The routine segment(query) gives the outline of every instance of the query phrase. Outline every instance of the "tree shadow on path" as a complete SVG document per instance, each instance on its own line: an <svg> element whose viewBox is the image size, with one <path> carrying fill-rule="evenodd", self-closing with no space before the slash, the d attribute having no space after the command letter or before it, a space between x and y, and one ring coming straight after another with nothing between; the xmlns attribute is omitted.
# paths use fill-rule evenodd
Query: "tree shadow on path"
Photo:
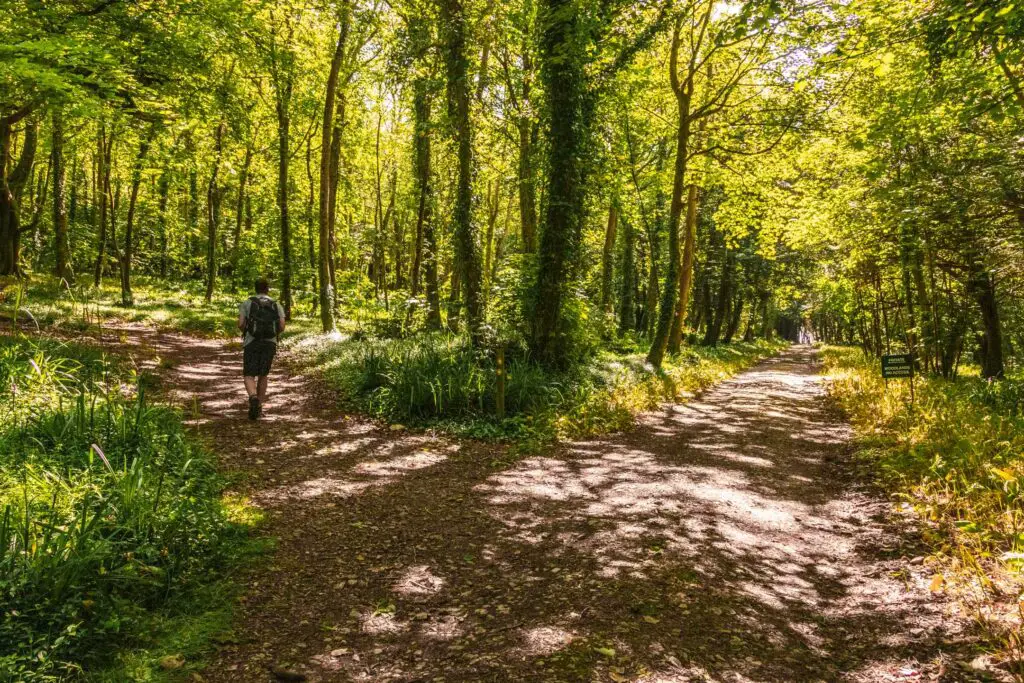
<svg viewBox="0 0 1024 683"><path fill-rule="evenodd" d="M635 431L601 439L563 444L544 456L515 460L493 445L398 432L341 413L318 386L283 369L273 377L266 420L258 426L246 421L237 347L165 334L150 340L135 334L131 338L161 350L165 387L193 409L196 429L217 449L225 468L246 473L242 491L269 513L265 532L278 538L276 550L242 579L247 586L234 641L223 646L203 676L210 681L271 681L270 667L282 665L320 681L702 681L918 680L938 672L938 655L960 632L917 578L882 556L900 541L885 525L885 503L852 490L842 465L848 452L848 428L826 409L812 350L796 347L688 403L644 416Z"/></svg>

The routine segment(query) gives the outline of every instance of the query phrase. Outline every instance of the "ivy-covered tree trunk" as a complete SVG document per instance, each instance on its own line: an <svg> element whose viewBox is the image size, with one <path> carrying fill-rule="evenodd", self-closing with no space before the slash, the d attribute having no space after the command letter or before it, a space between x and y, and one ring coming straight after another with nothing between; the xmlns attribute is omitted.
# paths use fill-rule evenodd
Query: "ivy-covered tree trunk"
<svg viewBox="0 0 1024 683"><path fill-rule="evenodd" d="M52 124L51 164L53 179L53 217L55 256L55 275L69 283L73 283L74 277L71 267L68 233L68 217L66 191L66 165L64 157L64 146L65 138L63 114L58 108L53 114Z"/></svg>
<svg viewBox="0 0 1024 683"><path fill-rule="evenodd" d="M537 272L533 298L531 349L536 358L551 367L565 366L569 360L571 340L564 309L573 268L577 264L585 215L584 194L588 163L588 145L594 117L594 95L588 83L586 43L579 35L586 31L572 0L544 0L541 4L541 74L548 114L548 139L554 142L547 147L547 175L544 223L540 239Z"/></svg>
<svg viewBox="0 0 1024 683"><path fill-rule="evenodd" d="M482 341L483 303L481 288L481 267L474 220L474 201L473 186L476 170L472 144L471 97L467 39L467 18L462 0L443 0L441 8L444 30L444 48L447 77L448 111L457 150L458 177L453 214L455 245L468 330L475 346Z"/></svg>

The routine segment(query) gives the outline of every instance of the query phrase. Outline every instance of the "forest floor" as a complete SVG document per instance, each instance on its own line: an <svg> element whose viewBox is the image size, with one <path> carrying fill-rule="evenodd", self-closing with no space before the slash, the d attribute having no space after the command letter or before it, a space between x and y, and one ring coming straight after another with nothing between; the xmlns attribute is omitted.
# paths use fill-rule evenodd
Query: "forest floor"
<svg viewBox="0 0 1024 683"><path fill-rule="evenodd" d="M849 462L849 428L829 407L814 350L794 347L692 400L642 417L636 430L598 439L560 444L541 455L516 455L499 446L419 434L344 414L324 388L278 363L262 423L247 422L238 344L123 326L116 346L135 351L160 373L162 390L183 404L196 429L218 454L226 471L240 473L236 488L267 513L262 532L276 539L276 549L240 578L245 591L233 635L225 640L200 679L210 681L308 680L313 681L863 681L968 680L969 636L952 603L932 593L913 529L891 516L891 506L882 496L856 485Z"/></svg>

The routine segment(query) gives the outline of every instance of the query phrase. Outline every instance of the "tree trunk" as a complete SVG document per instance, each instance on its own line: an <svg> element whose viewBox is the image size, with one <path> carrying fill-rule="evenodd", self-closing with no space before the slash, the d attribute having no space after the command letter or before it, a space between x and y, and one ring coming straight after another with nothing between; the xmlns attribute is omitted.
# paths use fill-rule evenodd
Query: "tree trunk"
<svg viewBox="0 0 1024 683"><path fill-rule="evenodd" d="M1004 368L1002 344L1002 331L994 280L991 274L977 259L973 259L970 267L969 288L976 299L980 310L983 329L980 347L982 365L981 372L983 378L993 378L1000 379L1004 377Z"/></svg>
<svg viewBox="0 0 1024 683"><path fill-rule="evenodd" d="M680 42L680 32L678 24L674 32L669 66L672 85L676 96L678 117L673 185L668 224L669 242L669 262L663 290L658 322L647 359L656 368L660 367L667 348L673 322L677 309L676 305L680 284L681 257L679 239L679 229L683 205L683 191L688 159L691 122L690 107L694 86L692 69L684 83L678 81L678 57Z"/></svg>
<svg viewBox="0 0 1024 683"><path fill-rule="evenodd" d="M132 264L134 253L134 233L135 215L139 190L141 184L142 170L155 130L151 128L140 141L138 151L132 171L130 186L129 203L126 219L124 241L120 256L121 272L121 302L123 306L128 307L135 305L131 285Z"/></svg>
<svg viewBox="0 0 1024 683"><path fill-rule="evenodd" d="M683 332L691 295L693 276L693 267L695 258L698 198L698 189L696 183L691 183L688 188L686 217L681 270L679 281L679 294L676 315L673 321L668 344L669 353L678 353L681 346Z"/></svg>
<svg viewBox="0 0 1024 683"><path fill-rule="evenodd" d="M602 260L601 301L601 307L606 317L614 316L614 303L612 294L614 275L614 266L615 244L617 235L618 219L618 211L617 200L613 200L610 205L607 219Z"/></svg>
<svg viewBox="0 0 1024 683"><path fill-rule="evenodd" d="M70 264L70 254L68 234L68 216L66 198L66 166L64 158L64 130L63 113L58 109L53 113L52 126L52 136L51 163L53 178L53 219L56 263L54 272L57 277L63 279L69 284L73 283L74 278Z"/></svg>
<svg viewBox="0 0 1024 683"><path fill-rule="evenodd" d="M728 325L724 336L722 342L726 344L730 343L738 330L741 322L744 305L744 299L741 292L733 299Z"/></svg>
<svg viewBox="0 0 1024 683"><path fill-rule="evenodd" d="M14 169L9 171L12 158L11 149L13 134L13 126L31 112L31 108L26 107L11 115L0 118L0 275L21 275L20 256L20 244L21 230L19 208L21 194L25 184L28 180L35 156L37 141L37 130L35 122L28 122L25 127L24 139L18 162Z"/></svg>
<svg viewBox="0 0 1024 683"><path fill-rule="evenodd" d="M166 277L167 273L168 250L167 211L169 199L170 179L170 168L165 168L158 182L158 218L159 240L159 273L161 278Z"/></svg>
<svg viewBox="0 0 1024 683"><path fill-rule="evenodd" d="M433 187L432 178L431 113L432 101L429 78L418 70L413 84L414 110L414 176L417 198L416 244L411 276L413 297L418 296L420 289L420 273L421 265L424 272L427 313L426 324L428 329L437 330L441 327L437 261L437 245L433 222ZM429 27L422 18L411 19L409 32L418 49L418 61L423 59L430 42Z"/></svg>
<svg viewBox="0 0 1024 683"><path fill-rule="evenodd" d="M621 269L622 275L622 286L620 292L619 323L618 329L620 334L624 334L635 327L635 293L636 289L635 240L635 231L630 221L624 217L622 221L623 231L623 248Z"/></svg>
<svg viewBox="0 0 1024 683"><path fill-rule="evenodd" d="M97 257L95 266L94 283L96 287L100 287L105 268L108 215L108 198L110 193L111 155L113 144L113 134L107 137L105 124L101 121L97 133L97 182L96 195L99 208L97 237Z"/></svg>
<svg viewBox="0 0 1024 683"><path fill-rule="evenodd" d="M239 179L235 210L235 221L230 260L232 280L236 278L240 254L242 232L245 206L247 195L250 169L254 152L251 141L246 148L245 156Z"/></svg>
<svg viewBox="0 0 1024 683"><path fill-rule="evenodd" d="M335 110L335 98L338 78L344 55L349 23L348 19L350 5L346 1L342 6L342 14L338 40L332 60L326 88L322 125L319 212L319 250L318 277L320 284L319 300L322 331L327 332L335 330L334 312L334 292L331 286L330 266L329 261L331 245L330 223L331 205L331 150L334 130L333 121Z"/></svg>
<svg viewBox="0 0 1024 683"><path fill-rule="evenodd" d="M339 92L336 97L336 112L333 131L331 140L329 205L328 221L329 227L328 269L335 313L339 310L339 300L337 296L337 268L335 256L338 247L336 230L337 216L338 189L341 176L341 149L344 130L346 110L344 92Z"/></svg>
<svg viewBox="0 0 1024 683"><path fill-rule="evenodd" d="M282 265L281 291L280 300L285 312L286 320L290 320L292 307L291 278L292 270L290 221L288 203L290 124L290 117L288 101L290 100L290 83L287 89L288 94L279 93L277 104L278 134L278 189L277 196L280 219L280 242Z"/></svg>
<svg viewBox="0 0 1024 683"><path fill-rule="evenodd" d="M545 0L540 11L544 21L541 33L541 73L548 112L548 137L558 144L547 145L547 171L544 228L541 234L537 272L533 295L531 350L539 361L553 367L565 366L570 359L571 339L565 314L565 302L578 260L585 214L584 196L587 174L586 150L593 124L595 103L586 68L585 42L580 38L582 17L572 0Z"/></svg>
<svg viewBox="0 0 1024 683"><path fill-rule="evenodd" d="M316 200L317 186L312 169L312 136L307 140L306 147L305 164L308 188L306 208L306 226L308 265L311 270L313 279L312 286L312 313L316 314L319 304L318 267L316 241L318 232L317 219L314 215L314 204Z"/></svg>
<svg viewBox="0 0 1024 683"><path fill-rule="evenodd" d="M472 141L473 132L470 108L471 100L467 46L467 19L462 0L444 0L442 7L447 78L448 110L457 149L458 176L453 217L457 262L461 274L459 279L463 288L462 297L466 311L466 323L473 344L478 347L482 341L483 303L481 292L481 265L474 224L474 201L473 186L476 170Z"/></svg>
<svg viewBox="0 0 1024 683"><path fill-rule="evenodd" d="M485 303L489 295L492 279L492 269L494 262L494 238L497 221L500 213L501 193L500 181L496 179L488 188L487 195L487 225L485 233L484 263L483 276L483 295Z"/></svg>
<svg viewBox="0 0 1024 683"><path fill-rule="evenodd" d="M223 151L223 138L227 124L220 122L215 130L214 161L207 189L207 238L206 273L207 279L205 297L205 302L210 303L214 292L217 274L216 245L217 232L220 216L221 191L218 185L220 167Z"/></svg>

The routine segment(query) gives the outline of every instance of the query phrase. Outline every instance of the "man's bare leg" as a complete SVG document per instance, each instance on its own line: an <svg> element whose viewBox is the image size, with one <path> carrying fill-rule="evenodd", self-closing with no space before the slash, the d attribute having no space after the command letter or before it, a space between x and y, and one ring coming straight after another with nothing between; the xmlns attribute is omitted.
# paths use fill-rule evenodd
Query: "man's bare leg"
<svg viewBox="0 0 1024 683"><path fill-rule="evenodd" d="M244 384L247 391L248 396L253 397L251 396L257 395L257 377L250 377L246 376L248 377L244 377ZM265 384L266 378L262 378Z"/></svg>
<svg viewBox="0 0 1024 683"><path fill-rule="evenodd" d="M265 403L266 399L267 390L268 384L268 375L259 376L257 384L258 389L257 391L259 400L261 404Z"/></svg>

